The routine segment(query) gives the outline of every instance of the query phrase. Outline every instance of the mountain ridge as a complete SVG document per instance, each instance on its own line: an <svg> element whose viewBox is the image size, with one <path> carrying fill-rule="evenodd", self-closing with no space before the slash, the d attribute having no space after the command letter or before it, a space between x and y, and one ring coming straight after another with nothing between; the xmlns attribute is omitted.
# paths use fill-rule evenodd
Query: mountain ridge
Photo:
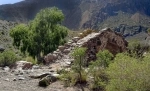
<svg viewBox="0 0 150 91"><path fill-rule="evenodd" d="M123 0L125 1L119 0L74 0L41 0L24 0L26 1L19 2L15 4L1 5L0 8L0 15L1 19L6 20L8 20L20 22L27 22L33 19L37 12L39 12L39 10L48 7L57 7L62 10L65 15L65 19L63 23L63 25L67 26L69 28L74 30L90 28L93 29L98 29L102 27L101 24L106 23L107 19L108 19L115 16L119 18L120 19L122 19L122 17L119 17L119 13L117 12L122 12L130 15L128 19L124 20L127 25L130 24L131 26L133 25L127 22L131 20L132 20L133 24L135 21L136 25L140 25L145 26L145 27L150 26L150 12L148 8L150 5L150 1L148 0L136 1L138 0ZM139 21L146 21L146 23L139 23ZM139 17L148 17L144 20ZM118 24L122 24L122 22L118 21ZM129 16L125 16L123 17L127 17ZM110 27L108 26L107 26L105 27ZM139 16L138 14L139 12Z"/></svg>

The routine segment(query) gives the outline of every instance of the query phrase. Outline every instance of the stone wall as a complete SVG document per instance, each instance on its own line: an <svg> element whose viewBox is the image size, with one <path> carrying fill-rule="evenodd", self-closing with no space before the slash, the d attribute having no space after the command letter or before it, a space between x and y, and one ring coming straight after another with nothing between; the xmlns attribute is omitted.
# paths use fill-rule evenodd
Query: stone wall
<svg viewBox="0 0 150 91"><path fill-rule="evenodd" d="M107 28L102 30L97 33L92 33L81 39L79 37L75 37L67 43L65 45L61 46L59 46L57 50L52 53L49 54L45 56L45 60L47 64L48 63L52 62L56 60L60 60L64 58L63 57L67 55L68 57L69 55L68 59L70 56L70 54L75 47L85 47L87 48L86 57L88 62L92 60L96 60L96 53L98 53L98 52L106 49L110 51L112 54L116 55L118 53L126 51L127 49L128 42L122 37L123 36L113 31L109 28Z"/></svg>

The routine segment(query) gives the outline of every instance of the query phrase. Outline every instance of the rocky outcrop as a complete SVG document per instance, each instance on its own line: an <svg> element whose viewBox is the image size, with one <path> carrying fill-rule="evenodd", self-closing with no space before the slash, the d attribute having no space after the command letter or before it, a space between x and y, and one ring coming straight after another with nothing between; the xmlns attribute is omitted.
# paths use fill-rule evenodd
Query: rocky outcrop
<svg viewBox="0 0 150 91"><path fill-rule="evenodd" d="M114 28L113 30L116 32L120 33L125 37L134 36L134 35L144 32L142 33L147 33L147 29L149 28L145 27L144 27L140 25L132 26L130 26L126 24L123 24L119 25L119 26ZM145 37L145 36L144 35L144 37Z"/></svg>
<svg viewBox="0 0 150 91"><path fill-rule="evenodd" d="M115 54L126 51L127 50L127 46L128 44L126 40L119 34L113 31L109 28L105 28L107 29L104 29L98 32L99 33L94 33L90 34L77 42L78 45L82 47L86 47L87 49L87 59L88 61L95 60L96 60L96 53L103 50L107 49L108 50L113 54L115 55Z"/></svg>

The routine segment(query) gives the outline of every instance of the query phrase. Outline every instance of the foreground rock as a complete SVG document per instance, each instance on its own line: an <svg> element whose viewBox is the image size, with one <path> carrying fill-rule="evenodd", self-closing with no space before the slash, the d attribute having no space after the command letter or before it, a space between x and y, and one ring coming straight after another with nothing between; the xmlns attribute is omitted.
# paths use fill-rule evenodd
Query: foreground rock
<svg viewBox="0 0 150 91"><path fill-rule="evenodd" d="M56 81L57 81L57 77L54 75L48 75L44 77L39 81L39 86L45 87Z"/></svg>
<svg viewBox="0 0 150 91"><path fill-rule="evenodd" d="M17 61L16 64L16 69L25 69L23 70L27 69L31 69L33 65L31 62L23 61Z"/></svg>

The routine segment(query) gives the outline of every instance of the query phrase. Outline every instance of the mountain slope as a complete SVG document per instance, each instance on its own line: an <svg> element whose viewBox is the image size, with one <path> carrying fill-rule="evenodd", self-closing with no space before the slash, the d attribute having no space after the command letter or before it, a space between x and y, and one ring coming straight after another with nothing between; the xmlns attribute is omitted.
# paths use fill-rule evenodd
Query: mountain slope
<svg viewBox="0 0 150 91"><path fill-rule="evenodd" d="M105 27L116 27L121 25L119 24L136 25L140 25L145 27L149 27L150 25L150 13L149 8L150 4L150 0L26 0L15 4L9 5L1 5L0 8L0 15L1 19L8 20L16 21L27 22L32 19L33 19L35 15L39 10L43 8L56 6L62 10L66 17L63 23L65 25L71 29L88 28L97 29ZM121 18L121 13L124 16L122 17ZM106 26L108 25L112 24L111 25L113 26ZM117 26L115 25L116 23L117 25ZM109 23L108 21L109 19Z"/></svg>

